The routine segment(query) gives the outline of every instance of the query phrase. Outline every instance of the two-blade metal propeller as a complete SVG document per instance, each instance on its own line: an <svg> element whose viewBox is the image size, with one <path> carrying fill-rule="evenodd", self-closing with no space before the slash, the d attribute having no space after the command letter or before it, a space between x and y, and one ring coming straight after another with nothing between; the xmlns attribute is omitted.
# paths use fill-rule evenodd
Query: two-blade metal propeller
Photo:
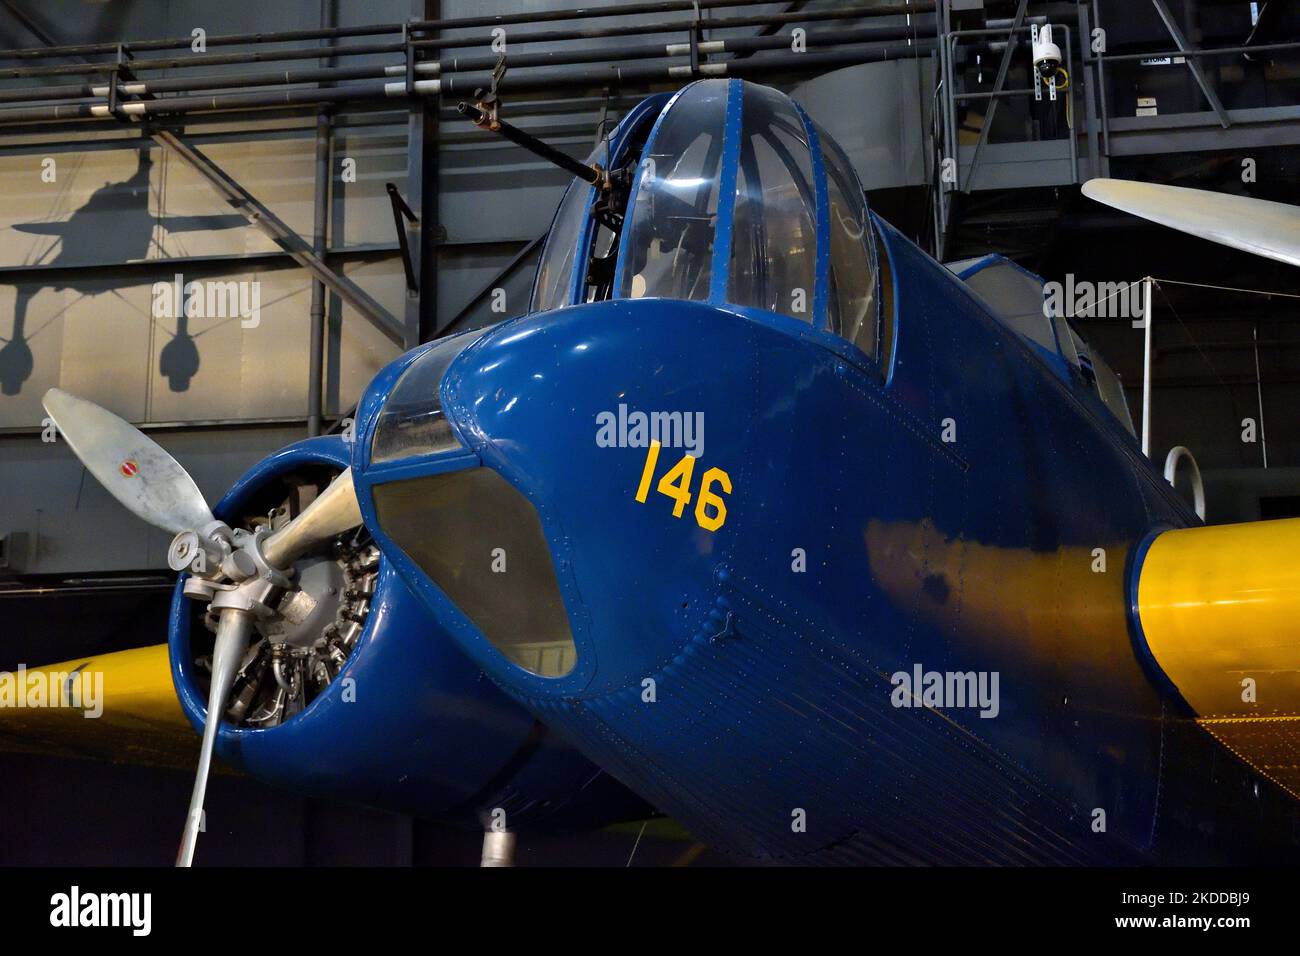
<svg viewBox="0 0 1300 956"><path fill-rule="evenodd" d="M233 531L217 520L193 479L174 458L134 426L96 404L56 388L48 391L43 400L44 408L83 465L125 507L146 522L177 535L168 557L174 569L183 570L202 557L206 575L194 593L209 598L220 613L212 661L212 676L201 749L190 806L176 865L190 866L200 828L206 786L222 712L251 635L255 617L272 585L285 583L294 561L325 541L362 523L349 468L340 474L320 496L284 527L270 534ZM210 570L205 558L213 557Z"/></svg>

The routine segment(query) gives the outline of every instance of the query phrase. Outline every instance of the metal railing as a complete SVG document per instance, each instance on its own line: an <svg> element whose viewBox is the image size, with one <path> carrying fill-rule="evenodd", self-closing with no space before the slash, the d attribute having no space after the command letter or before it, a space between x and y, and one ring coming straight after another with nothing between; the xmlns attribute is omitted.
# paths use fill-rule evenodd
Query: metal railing
<svg viewBox="0 0 1300 956"><path fill-rule="evenodd" d="M1223 128L1275 122L1277 110L1240 111L1224 109L1208 76L1191 65L1210 57L1251 53L1276 53L1300 50L1300 41L1192 49L1174 26L1170 31L1175 50L1109 53L1092 51L1093 27L1101 27L1099 0L1079 0L1074 24L1051 18L1052 26L1066 41L1060 44L1070 82L1065 94L1074 118L1068 128L1069 182L1080 183L1084 177L1080 155L1079 137L1083 136L1087 144L1088 176L1108 176L1112 147L1113 112L1107 85L1107 69L1117 64L1167 58L1187 62L1210 107L1210 113L1165 113L1161 125L1184 125L1189 118L1213 115ZM939 246L950 229L952 193L968 193L979 184L977 176L991 123L986 119L970 163L963 172L957 114L962 104L984 101L991 103L990 116L1000 101L1035 96L1035 89L1004 89L1005 67L1001 69L991 89L967 90L960 88L962 74L957 62L962 41L1006 41L1007 57L1014 53L1030 58L1028 18L1043 23L1047 18L1026 10L1035 5L1022 2L1010 27L952 30L950 0L940 0L936 14L940 56L939 94L942 122L935 126L937 156L952 161L957 181L938 176L934 186L940 199L935 204L935 227ZM1164 0L1150 0L1169 27ZM1031 136L1014 142L1044 142ZM1044 157L1043 162L1060 162L1056 157ZM1110 37L1112 47L1118 38Z"/></svg>

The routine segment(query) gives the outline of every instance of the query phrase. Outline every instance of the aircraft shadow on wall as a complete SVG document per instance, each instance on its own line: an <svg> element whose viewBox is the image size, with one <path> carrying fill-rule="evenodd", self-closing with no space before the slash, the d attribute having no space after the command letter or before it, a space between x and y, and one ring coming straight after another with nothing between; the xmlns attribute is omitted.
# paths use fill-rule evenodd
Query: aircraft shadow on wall
<svg viewBox="0 0 1300 956"><path fill-rule="evenodd" d="M152 160L150 149L141 147L136 171L125 181L107 182L65 220L14 224L11 228L28 234L58 237L57 253L44 267L52 270L71 269L103 257L103 216L111 216L113 253L119 263L145 260L154 242L154 226L162 224L168 233L194 232L242 227L248 223L240 214L156 217L149 209L149 189ZM12 332L0 349L0 395L17 396L33 371L33 360L26 324L29 302L42 291L74 290L82 295L120 294L109 285L70 276L78 274L60 271L44 282L17 283ZM159 370L172 392L186 392L200 367L200 356L183 308L176 318L176 328L159 355Z"/></svg>

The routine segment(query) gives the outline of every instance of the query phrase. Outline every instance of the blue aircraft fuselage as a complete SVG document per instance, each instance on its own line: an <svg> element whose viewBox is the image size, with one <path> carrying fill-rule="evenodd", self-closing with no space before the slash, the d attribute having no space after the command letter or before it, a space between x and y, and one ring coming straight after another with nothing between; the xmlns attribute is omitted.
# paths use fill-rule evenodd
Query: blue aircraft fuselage
<svg viewBox="0 0 1300 956"><path fill-rule="evenodd" d="M555 234L572 227L575 249L558 281L545 261L537 284L550 308L411 351L378 375L360 405L351 461L363 518L395 570L477 668L599 766L717 849L765 861L979 864L1295 861L1300 830L1296 800L1213 741L1143 651L1131 624L1132 565L1154 531L1198 522L1075 366L1024 340L958 278L885 223L872 217L879 333L865 348L834 325L828 308L846 284L834 261L824 137L806 118L773 121L773 155L744 159L750 117L783 108L738 81L702 81L667 104L654 98L626 119L610 145L611 163L658 157L638 170L610 294L592 293L593 200L557 217ZM675 193L662 193L674 108L690 99L719 126L675 148L719 170L715 205L692 206L679 170ZM746 286L767 288L808 252L812 314L802 318L782 295L771 308L738 301L736 255L787 228L790 254L744 265ZM663 217L647 246L672 266L658 274L631 244L645 214ZM770 188L776 162L812 170L801 193ZM766 224L744 219L733 196L763 196L775 211ZM789 226L796 194L816 228ZM679 282L683 297L655 296L655 282Z"/></svg>
<svg viewBox="0 0 1300 956"><path fill-rule="evenodd" d="M1129 629L1127 563L1152 529L1196 521L1126 432L995 321L951 274L882 223L894 281L897 336L891 374L849 359L841 343L792 319L658 299L584 305L504 323L466 350L447 372L443 400L471 451L461 466L493 468L531 500L542 518L573 628L578 664L565 678L534 677L502 656L405 555L376 516L371 491L387 476L364 461L369 421L358 444L363 510L397 565L446 628L498 683L592 759L707 842L765 859L953 863L1073 863L1260 858L1294 853L1295 801L1233 758L1193 723L1137 656ZM702 468L720 466L731 479L724 526L707 532L663 494L635 500L648 450L599 446L597 416L619 406L700 410L707 425ZM892 675L925 671L999 674L999 710L897 707ZM681 454L663 448L658 478ZM373 420L385 376L362 413ZM955 422L955 441L943 441L945 418Z"/></svg>

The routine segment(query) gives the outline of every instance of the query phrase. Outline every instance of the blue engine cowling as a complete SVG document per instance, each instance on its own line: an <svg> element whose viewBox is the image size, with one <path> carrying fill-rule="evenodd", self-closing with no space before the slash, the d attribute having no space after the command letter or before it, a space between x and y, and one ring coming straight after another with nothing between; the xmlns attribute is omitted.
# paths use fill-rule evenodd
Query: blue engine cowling
<svg viewBox="0 0 1300 956"><path fill-rule="evenodd" d="M502 808L509 828L538 825L581 829L649 814L650 808L548 730L497 688L430 617L385 558L381 557L369 613L361 634L336 678L300 711L274 727L221 726L215 750L221 759L264 781L317 796L423 816L468 823ZM253 496L296 470L321 465L342 469L349 464L350 449L341 437L323 437L295 443L264 459L243 476L214 509L216 516L233 524ZM183 595L184 575L174 592L168 636L173 680L182 708L196 730L201 731L206 712L206 689L194 661L190 634L202 608Z"/></svg>

